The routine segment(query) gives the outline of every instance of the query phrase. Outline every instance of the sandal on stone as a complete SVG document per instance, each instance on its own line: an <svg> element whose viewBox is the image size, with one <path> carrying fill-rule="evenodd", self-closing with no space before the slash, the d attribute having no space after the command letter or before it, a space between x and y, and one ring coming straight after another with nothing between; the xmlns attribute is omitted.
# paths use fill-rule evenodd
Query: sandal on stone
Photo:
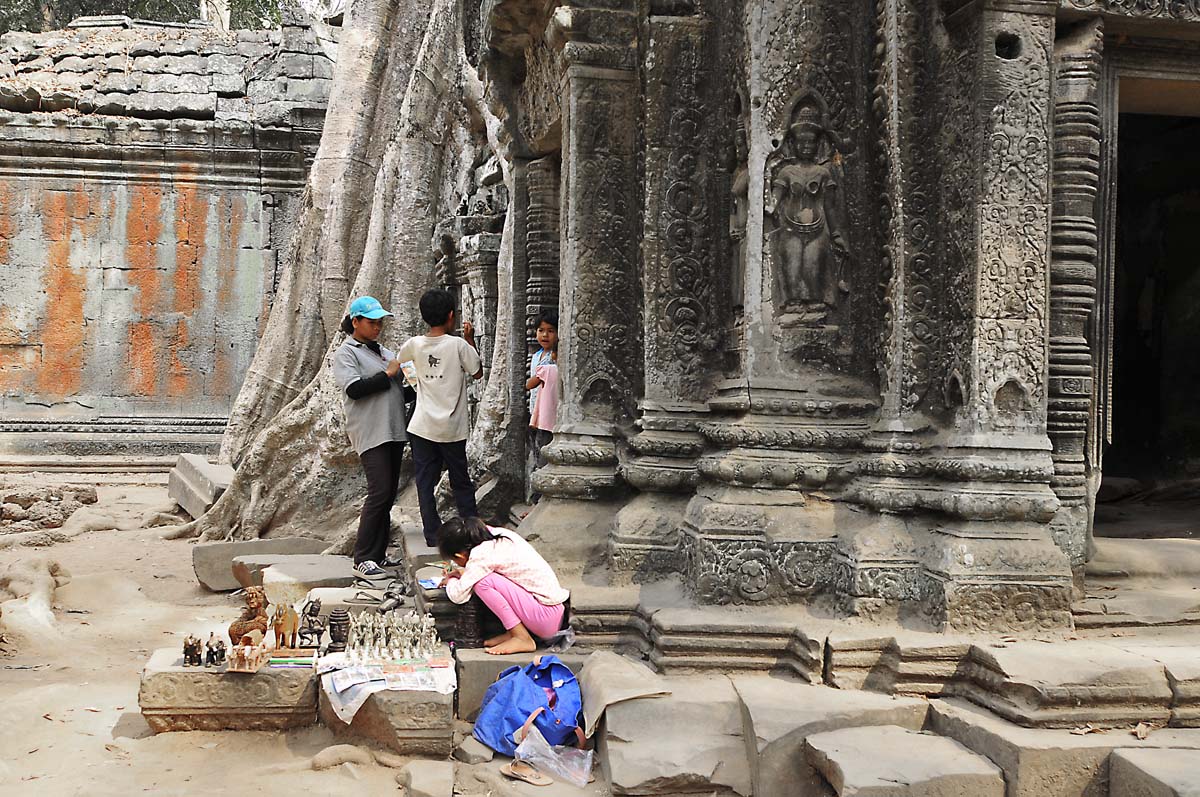
<svg viewBox="0 0 1200 797"><path fill-rule="evenodd" d="M505 776L525 782L535 786L552 786L553 780L524 761L514 761L500 767L500 772Z"/></svg>
<svg viewBox="0 0 1200 797"><path fill-rule="evenodd" d="M384 600L379 596L371 593L365 590L358 590L352 597L344 599L344 603L348 605L363 606L378 606Z"/></svg>

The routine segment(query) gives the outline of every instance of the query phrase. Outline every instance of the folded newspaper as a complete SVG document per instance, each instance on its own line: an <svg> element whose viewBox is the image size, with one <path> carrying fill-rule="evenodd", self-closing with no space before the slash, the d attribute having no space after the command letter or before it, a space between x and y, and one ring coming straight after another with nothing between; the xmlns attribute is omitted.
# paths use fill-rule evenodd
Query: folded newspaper
<svg viewBox="0 0 1200 797"><path fill-rule="evenodd" d="M353 664L342 654L332 654L321 659L318 668L321 673L322 687L336 715L345 723L350 723L370 695L386 690L409 691L429 691L452 695L458 686L454 666L434 667L425 662L399 662L392 664Z"/></svg>

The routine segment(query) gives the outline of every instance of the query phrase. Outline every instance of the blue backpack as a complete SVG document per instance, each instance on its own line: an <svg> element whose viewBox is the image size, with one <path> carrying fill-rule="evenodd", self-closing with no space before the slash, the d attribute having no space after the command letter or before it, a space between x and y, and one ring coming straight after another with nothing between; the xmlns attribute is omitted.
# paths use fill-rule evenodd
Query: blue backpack
<svg viewBox="0 0 1200 797"><path fill-rule="evenodd" d="M476 739L501 754L513 757L518 744L513 740L513 733L521 728L538 709L543 710L532 722L551 745L562 745L575 738L582 707L581 694L575 674L555 656L545 654L539 662L522 667L513 666L505 670L485 693L473 733ZM555 698L552 705L547 689L551 690Z"/></svg>

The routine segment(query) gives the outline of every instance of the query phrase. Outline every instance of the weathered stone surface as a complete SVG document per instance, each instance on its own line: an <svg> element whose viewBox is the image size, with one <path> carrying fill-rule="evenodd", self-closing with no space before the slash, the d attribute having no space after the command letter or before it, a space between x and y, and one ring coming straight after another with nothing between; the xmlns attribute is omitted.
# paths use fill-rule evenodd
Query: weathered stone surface
<svg viewBox="0 0 1200 797"><path fill-rule="evenodd" d="M1125 797L1200 797L1200 751L1161 750L1118 750L1112 754L1109 766L1110 795Z"/></svg>
<svg viewBox="0 0 1200 797"><path fill-rule="evenodd" d="M363 739L378 743L395 752L404 755L449 756L453 749L453 696L433 692L386 690L370 695L350 723L343 723L334 713L322 690L319 701L320 721L340 737Z"/></svg>
<svg viewBox="0 0 1200 797"><path fill-rule="evenodd" d="M310 589L314 587L348 587L355 579L351 557L319 554L250 554L235 556L232 560L231 571L242 587L263 585L263 574L269 567L282 566L281 571L295 581L307 583Z"/></svg>
<svg viewBox="0 0 1200 797"><path fill-rule="evenodd" d="M432 761L415 761L408 764L396 777L397 782L407 790L408 797L452 797L454 784L454 765L448 762Z"/></svg>
<svg viewBox="0 0 1200 797"><path fill-rule="evenodd" d="M473 720L480 708L483 697L487 689L497 678L502 671L513 666L524 666L530 663L534 657L546 651L524 654L515 654L502 656L490 655L480 648L456 650L458 687L457 700L457 712L460 719ZM573 649L565 653L554 654L569 668L577 674L591 652Z"/></svg>
<svg viewBox="0 0 1200 797"><path fill-rule="evenodd" d="M708 795L751 795L751 784L742 732L742 717L736 692L728 679L719 675L706 678L669 678L670 695L643 700L631 700L609 707L605 729L598 745L598 752L605 766L615 794L645 795L702 793Z"/></svg>
<svg viewBox="0 0 1200 797"><path fill-rule="evenodd" d="M351 745L342 744L327 747L312 757L311 768L318 771L329 769L344 763L352 763L362 765L372 764L373 757L370 752L362 748Z"/></svg>
<svg viewBox="0 0 1200 797"><path fill-rule="evenodd" d="M169 648L156 650L143 670L138 700L144 718L155 732L201 730L276 730L310 725L316 721L318 682L313 671L306 669L272 669L266 666L255 674L228 673L225 668L183 667L179 649Z"/></svg>
<svg viewBox="0 0 1200 797"><path fill-rule="evenodd" d="M1006 784L999 768L954 741L895 726L865 728L849 728L809 736L805 742L805 759L830 783L837 794L864 797L950 797L970 795L981 797L1004 797Z"/></svg>
<svg viewBox="0 0 1200 797"><path fill-rule="evenodd" d="M234 476L234 470L227 465L215 464L196 454L180 454L168 480L168 494L194 518L199 517L204 514L228 487Z"/></svg>
<svg viewBox="0 0 1200 797"><path fill-rule="evenodd" d="M456 747L453 754L454 758L467 764L476 764L489 762L494 758L494 752L472 736L468 736Z"/></svg>
<svg viewBox="0 0 1200 797"><path fill-rule="evenodd" d="M1106 797L1110 794L1105 776L1107 763L1113 750L1125 747L1143 749L1200 750L1200 731L1165 729L1154 730L1145 741L1139 741L1125 729L1079 735L1064 729L1037 729L1021 727L999 717L986 710L959 699L941 699L930 701L929 727L940 735L953 739L995 763L1003 770L1008 789L1008 797Z"/></svg>
<svg viewBox="0 0 1200 797"><path fill-rule="evenodd" d="M297 537L286 537L219 543L201 543L192 547L193 570L200 584L213 591L227 591L239 589L242 585L232 574L232 562L235 557L259 554L288 555L307 554L318 554L329 546L324 541Z"/></svg>
<svg viewBox="0 0 1200 797"><path fill-rule="evenodd" d="M1019 642L1000 647L973 645L967 667L967 680L956 692L1010 720L1031 727L1068 728L1088 723L1098 727L1118 727L1143 721L1164 724L1169 720L1173 694L1163 665L1148 656L1131 653L1112 646L1078 640L1055 645L1035 642Z"/></svg>
<svg viewBox="0 0 1200 797"><path fill-rule="evenodd" d="M913 698L895 698L871 692L848 691L807 684L798 680L764 676L740 676L733 679L741 708L747 755L755 797L796 797L826 794L826 785L804 756L804 739L816 734L844 728L885 725L920 730L924 724L928 706L925 701Z"/></svg>

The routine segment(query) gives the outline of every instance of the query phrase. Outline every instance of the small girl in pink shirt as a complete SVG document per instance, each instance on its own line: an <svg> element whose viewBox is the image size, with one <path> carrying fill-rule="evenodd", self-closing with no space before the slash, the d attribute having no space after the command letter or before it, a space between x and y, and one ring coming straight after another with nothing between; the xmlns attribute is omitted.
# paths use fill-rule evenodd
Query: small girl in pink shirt
<svg viewBox="0 0 1200 797"><path fill-rule="evenodd" d="M530 425L528 439L528 448L530 456L529 474L546 464L541 450L552 441L558 405L558 371L557 367L558 313L549 309L540 315L536 332L537 340L541 348L533 355L526 387L530 394ZM535 492L530 498L535 504L539 497Z"/></svg>
<svg viewBox="0 0 1200 797"><path fill-rule="evenodd" d="M485 640L484 645L488 653L496 655L535 651L537 643L534 638L549 639L561 630L569 592L562 587L549 564L527 541L508 529L489 527L476 517L449 519L437 532L439 552L460 567L447 574L442 583L450 600L456 604L466 603L474 593L498 618L506 630L505 634Z"/></svg>

